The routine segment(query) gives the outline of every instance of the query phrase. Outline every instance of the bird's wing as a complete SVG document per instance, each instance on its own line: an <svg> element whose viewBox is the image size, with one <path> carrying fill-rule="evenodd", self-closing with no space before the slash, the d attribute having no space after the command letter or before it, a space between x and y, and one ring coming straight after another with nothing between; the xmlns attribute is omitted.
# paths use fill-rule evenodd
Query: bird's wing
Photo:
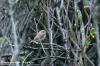
<svg viewBox="0 0 100 66"><path fill-rule="evenodd" d="M40 38L38 34L34 37L34 41L39 41L39 37Z"/></svg>

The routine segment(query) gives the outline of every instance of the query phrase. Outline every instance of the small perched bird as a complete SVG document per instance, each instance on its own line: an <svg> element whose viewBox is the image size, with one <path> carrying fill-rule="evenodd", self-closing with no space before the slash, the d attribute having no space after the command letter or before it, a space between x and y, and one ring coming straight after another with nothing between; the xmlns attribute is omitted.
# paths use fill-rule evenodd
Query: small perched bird
<svg viewBox="0 0 100 66"><path fill-rule="evenodd" d="M37 34L34 38L34 39L29 42L31 43L32 42L36 42L43 41L45 39L46 35L46 31L45 30L41 30L41 32L40 30L38 34L37 32Z"/></svg>

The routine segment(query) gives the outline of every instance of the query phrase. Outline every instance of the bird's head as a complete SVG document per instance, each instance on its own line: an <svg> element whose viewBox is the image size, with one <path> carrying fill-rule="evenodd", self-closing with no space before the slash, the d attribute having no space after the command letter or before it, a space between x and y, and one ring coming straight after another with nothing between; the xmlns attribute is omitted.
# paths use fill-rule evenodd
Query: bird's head
<svg viewBox="0 0 100 66"><path fill-rule="evenodd" d="M42 35L43 34L46 34L46 31L45 30L41 30Z"/></svg>

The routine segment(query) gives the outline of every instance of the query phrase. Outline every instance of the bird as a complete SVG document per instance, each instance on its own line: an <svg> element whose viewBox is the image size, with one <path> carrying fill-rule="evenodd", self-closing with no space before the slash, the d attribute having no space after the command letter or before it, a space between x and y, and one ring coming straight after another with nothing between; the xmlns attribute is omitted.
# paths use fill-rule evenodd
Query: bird
<svg viewBox="0 0 100 66"><path fill-rule="evenodd" d="M42 41L46 38L46 31L44 30L40 30L34 38L34 39L29 42L29 43Z"/></svg>

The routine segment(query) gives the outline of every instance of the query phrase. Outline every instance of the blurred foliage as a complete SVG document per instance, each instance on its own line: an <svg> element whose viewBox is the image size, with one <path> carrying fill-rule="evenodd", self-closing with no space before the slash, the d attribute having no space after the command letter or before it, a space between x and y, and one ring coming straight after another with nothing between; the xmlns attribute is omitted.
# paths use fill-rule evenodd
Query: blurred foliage
<svg viewBox="0 0 100 66"><path fill-rule="evenodd" d="M95 34L95 30L96 29L92 28L91 27L90 34Z"/></svg>
<svg viewBox="0 0 100 66"><path fill-rule="evenodd" d="M41 13L40 5L37 5L34 10L33 17L35 17L38 21L39 17L40 19Z"/></svg>
<svg viewBox="0 0 100 66"><path fill-rule="evenodd" d="M0 44L3 40L3 37L0 37Z"/></svg>
<svg viewBox="0 0 100 66"><path fill-rule="evenodd" d="M23 61L25 58L25 56L19 56L19 60Z"/></svg>
<svg viewBox="0 0 100 66"><path fill-rule="evenodd" d="M78 10L77 15L79 20L82 20L82 14L80 10Z"/></svg>

